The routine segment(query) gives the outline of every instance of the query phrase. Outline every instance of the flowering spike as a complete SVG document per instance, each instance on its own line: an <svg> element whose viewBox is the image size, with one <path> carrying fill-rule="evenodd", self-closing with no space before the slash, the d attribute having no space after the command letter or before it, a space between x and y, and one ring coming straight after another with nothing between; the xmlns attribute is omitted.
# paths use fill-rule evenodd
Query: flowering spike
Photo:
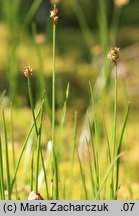
<svg viewBox="0 0 139 216"><path fill-rule="evenodd" d="M58 21L58 15L57 17L58 13L58 9L55 3L54 6L54 7L52 11L50 11L50 17L52 21L53 24L56 25Z"/></svg>
<svg viewBox="0 0 139 216"><path fill-rule="evenodd" d="M23 69L23 72L26 77L28 77L32 75L32 73L33 69L29 66L25 66Z"/></svg>
<svg viewBox="0 0 139 216"><path fill-rule="evenodd" d="M119 56L120 48L118 48L114 46L113 45L108 53L107 57L113 62L116 63L119 58Z"/></svg>

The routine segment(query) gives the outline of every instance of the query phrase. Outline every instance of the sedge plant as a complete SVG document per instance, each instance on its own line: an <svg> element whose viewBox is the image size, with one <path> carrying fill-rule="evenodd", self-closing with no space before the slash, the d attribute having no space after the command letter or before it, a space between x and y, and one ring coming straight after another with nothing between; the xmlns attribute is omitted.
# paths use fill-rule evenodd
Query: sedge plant
<svg viewBox="0 0 139 216"><path fill-rule="evenodd" d="M68 184L64 183L64 189L63 196L71 200L74 183L74 175L75 153L79 164L79 170L80 174L79 180L82 184L82 199L101 199L103 198L118 199L119 182L120 160L122 155L121 150L123 137L127 122L127 118L129 112L130 102L127 106L120 136L118 140L117 131L117 109L118 105L117 100L118 86L117 65L117 61L119 57L119 48L115 47L112 47L108 56L114 64L115 70L115 89L114 100L113 123L113 138L111 142L104 117L102 121L104 125L106 148L106 153L105 157L108 158L105 171L100 168L104 165L99 155L100 148L99 141L100 143L99 134L99 129L96 111L96 106L94 98L94 93L90 82L89 84L91 103L91 109L94 121L92 126L89 115L87 115L87 122L90 135L90 141L86 137L87 151L87 167L84 166L84 162L80 157L77 146L77 128L78 130L77 121L77 112L75 112L74 119L74 124L72 146ZM2 111L2 116L4 140L4 144L5 158L3 155L3 147L0 135L0 191L1 199L5 199L5 179L8 193L8 199L11 199L15 188L17 191L17 175L19 171L22 158L33 130L35 131L36 139L33 145L33 149L30 155L31 162L30 181L30 192L29 199L44 199L39 193L38 180L40 166L42 166L44 174L45 188L46 195L45 198L50 199L58 199L63 198L60 192L59 161L56 145L57 143L55 126L56 128L55 118L56 114L55 107L56 104L55 99L55 81L56 41L56 29L58 18L58 9L56 4L52 1L53 5L53 9L50 14L50 17L52 21L53 29L53 51L52 74L52 107L51 132L52 154L52 161L49 175L51 179L49 182L48 174L43 153L42 142L43 120L45 108L44 104L45 102L45 92L43 95L39 109L36 114L32 93L31 82L32 68L29 66L24 67L24 74L27 78L27 82L30 105L32 113L33 122L25 139L17 161L15 159L12 114L11 115L11 136L12 140L14 172L12 176L10 172L8 143L7 136L7 132L4 109ZM69 94L69 83L66 92L66 99L62 111L60 122L60 133L58 141L58 148L61 148L62 144L61 134L64 129L64 123L67 106L67 101ZM6 178L4 175L4 169L3 158L5 159L6 173ZM104 191L107 186L110 191L110 197ZM89 182L86 173L85 167L89 173ZM34 28L34 38L36 33ZM91 184L91 193L89 188ZM28 17L26 23L28 23Z"/></svg>
<svg viewBox="0 0 139 216"><path fill-rule="evenodd" d="M121 148L122 140L125 128L127 121L127 119L129 111L130 104L129 102L127 108L125 112L125 117L123 123L123 127L122 129L119 143L118 144L117 137L117 102L118 82L118 79L117 64L119 57L119 55L120 49L114 46L112 46L108 54L108 58L114 63L115 71L115 87L114 100L113 125L113 147L112 152L113 158L120 154L121 152ZM119 169L120 159L118 158L116 163L115 186L114 183L114 177L113 175L114 169L112 169L112 177L111 188L111 192L110 197L113 199L117 199L118 195L119 183L118 185L119 179Z"/></svg>

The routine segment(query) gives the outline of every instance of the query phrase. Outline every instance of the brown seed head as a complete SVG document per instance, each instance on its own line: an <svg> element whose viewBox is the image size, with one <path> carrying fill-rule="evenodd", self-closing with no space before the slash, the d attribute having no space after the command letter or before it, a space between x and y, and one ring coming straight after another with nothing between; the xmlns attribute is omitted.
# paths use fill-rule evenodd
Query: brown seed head
<svg viewBox="0 0 139 216"><path fill-rule="evenodd" d="M23 72L26 77L28 77L32 75L32 73L33 69L29 66L25 66L23 69Z"/></svg>
<svg viewBox="0 0 139 216"><path fill-rule="evenodd" d="M28 200L44 200L42 196L38 193L36 195L36 192L35 194L33 190L29 195Z"/></svg>
<svg viewBox="0 0 139 216"><path fill-rule="evenodd" d="M53 24L57 24L58 20L58 9L55 3L54 6L54 7L52 11L50 11L50 17L52 21Z"/></svg>
<svg viewBox="0 0 139 216"><path fill-rule="evenodd" d="M119 56L120 48L118 48L114 46L113 45L108 53L107 57L113 62L116 63L119 58Z"/></svg>

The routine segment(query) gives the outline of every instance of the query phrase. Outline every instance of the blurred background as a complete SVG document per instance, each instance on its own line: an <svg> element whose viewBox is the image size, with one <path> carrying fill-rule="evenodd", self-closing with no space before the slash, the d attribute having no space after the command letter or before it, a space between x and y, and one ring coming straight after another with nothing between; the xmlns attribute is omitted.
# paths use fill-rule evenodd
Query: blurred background
<svg viewBox="0 0 139 216"><path fill-rule="evenodd" d="M107 0L103 3L92 0L85 1L81 0L75 1L70 0L68 1L61 1L59 5L59 18L57 34L57 84L59 87L57 93L59 94L57 103L63 100L62 95L63 89L67 83L67 81L72 79L73 86L71 87L71 91L74 92L74 97L78 96L79 101L83 98L83 106L87 105L89 100L86 94L86 81L91 80L95 81L101 70L103 63L103 57L107 52L110 45L118 45L121 49L121 62L128 63L129 61L137 63L138 51L138 34L139 16L138 12L139 4L138 0L131 0L128 4L119 5L111 0ZM0 60L1 86L0 88L1 92L5 89L8 95L13 101L16 97L16 104L27 103L23 100L24 94L24 78L21 71L24 65L31 65L34 69L34 79L38 75L40 67L43 72L48 90L51 77L52 40L52 28L49 16L52 6L48 0L25 1L19 0L12 1L7 0L5 1L1 1L0 18ZM21 83L20 89L16 89L19 82ZM123 64L123 70L126 74L128 68L124 68ZM39 47L39 55L37 50L36 45ZM81 91L76 91L77 87ZM36 56L40 55L38 60ZM131 74L133 79L133 71ZM20 95L23 98L20 100Z"/></svg>
<svg viewBox="0 0 139 216"><path fill-rule="evenodd" d="M70 83L70 92L69 96L65 130L63 137L63 142L67 142L71 134L70 129L73 125L73 114L74 110L78 110L79 126L79 150L84 152L82 134L87 133L85 121L86 117L86 111L89 110L90 96L88 82L91 81L94 91L95 100L104 103L104 109L109 126L109 113L111 109L111 102L109 105L109 98L112 102L113 86L113 67L107 59L107 53L111 46L115 45L120 48L120 59L118 62L118 72L119 82L118 99L119 123L123 116L124 108L127 101L131 100L131 107L127 129L123 147L123 150L127 151L122 161L124 173L121 179L126 182L121 191L121 198L125 199L129 197L134 199L139 199L139 176L138 172L139 166L139 123L139 31L139 0L122 1L118 0L61 0L58 5L59 11L59 18L56 31L56 98L57 126L59 123L59 114L65 98L65 93L68 82ZM15 138L17 142L17 148L23 137L26 132L26 126L30 120L29 101L27 92L26 79L23 74L22 70L24 66L29 65L33 68L32 83L34 101L35 105L41 97L44 88L46 89L48 102L48 116L51 109L51 90L52 68L52 24L49 16L50 12L53 8L49 0L0 0L0 84L1 104L8 107L12 100L16 114L15 129ZM131 174L127 177L125 173ZM50 137L50 131L47 136Z"/></svg>

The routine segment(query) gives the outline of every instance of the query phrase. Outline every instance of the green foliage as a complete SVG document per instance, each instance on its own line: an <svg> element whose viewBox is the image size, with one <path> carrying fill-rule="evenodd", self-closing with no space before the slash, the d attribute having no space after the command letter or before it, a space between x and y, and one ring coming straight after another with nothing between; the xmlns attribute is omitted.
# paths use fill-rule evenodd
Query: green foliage
<svg viewBox="0 0 139 216"><path fill-rule="evenodd" d="M24 17L24 21L22 27L18 21L21 6L19 0L1 2L3 10L2 16L10 31L10 39L9 58L7 67L9 72L7 75L9 87L10 100L15 102L16 98L18 84L17 80L18 74L18 49L23 36L17 33L17 29L20 25L20 30L27 35L28 27L32 26L33 41L36 54L39 71L37 77L38 88L33 86L33 77L27 75L26 83L30 107L30 114L32 117L32 122L30 126L26 125L27 133L20 150L18 145L18 154L15 154L14 124L17 120L13 116L13 110L15 107L10 106L10 130L7 128L5 113L6 107L2 108L2 115L1 122L3 129L0 135L0 199L18 199L18 195L22 199L25 193L26 198L28 193L34 190L36 194L41 192L45 199L61 199L66 198L71 199L76 197L74 193L74 188L79 187L78 197L84 199L118 199L120 171L122 152L123 137L126 127L130 104L127 106L120 135L118 135L118 88L117 63L115 63L115 83L114 94L108 94L108 89L112 92L113 81L111 78L111 66L107 58L107 52L111 44L117 40L117 31L119 23L120 11L114 13L113 22L108 23L109 14L107 1L98 0L97 3L92 4L91 0L77 2L73 0L68 1L64 1L60 9L63 8L63 18L68 9L68 16L72 16L73 22L78 22L80 30L80 34L82 34L84 43L89 56L88 60L91 65L92 53L92 47L98 40L101 47L102 56L101 59L103 64L97 67L100 71L101 82L95 82L102 84L92 86L92 82L89 82L90 98L90 103L85 120L89 136L84 135L85 141L84 146L86 146L85 158L82 158L78 150L79 134L81 128L80 121L80 111L77 106L78 112L78 122L77 119L77 112L71 112L69 119L67 119L68 111L68 103L69 97L73 97L69 82L66 89L63 94L66 97L62 100L63 106L57 107L57 102L60 98L57 99L60 85L57 86L56 61L58 57L56 53L57 37L57 25L53 23L52 40L52 45L50 51L50 67L52 71L51 80L50 84L51 88L50 95L52 104L49 106L48 88L45 89L45 81L43 60L41 54L41 46L36 42L37 30L36 23L32 24L33 18L42 2L42 0L35 0ZM109 109L109 104L114 108L109 114L111 125L111 130L108 129L105 118L105 97L109 103L106 104ZM94 15L91 14L95 7L96 9L95 19L98 26L98 36L97 40L92 30ZM74 119L67 134L66 127L74 116ZM29 191L21 193L22 186L25 191L26 185L30 185ZM21 178L22 166L24 167L23 178L23 186L21 184ZM10 155L9 136L10 131L10 139L12 144L12 152ZM42 180L41 188L39 184L39 176L43 175ZM37 94L37 101L35 104L34 95L34 89ZM29 158L26 164L27 158L23 157L26 150ZM101 111L97 101L102 100ZM74 77L77 76L80 83L80 77L74 73ZM10 163L10 157L12 154L12 163ZM70 48L70 43L65 46ZM62 169L66 166L65 173ZM30 55L34 53L32 49ZM59 44L59 53L61 44ZM57 117L61 113L60 118ZM107 97L104 96L107 92ZM24 175L29 172L29 175ZM104 149L103 153L100 151ZM103 115L102 119L100 115Z"/></svg>

